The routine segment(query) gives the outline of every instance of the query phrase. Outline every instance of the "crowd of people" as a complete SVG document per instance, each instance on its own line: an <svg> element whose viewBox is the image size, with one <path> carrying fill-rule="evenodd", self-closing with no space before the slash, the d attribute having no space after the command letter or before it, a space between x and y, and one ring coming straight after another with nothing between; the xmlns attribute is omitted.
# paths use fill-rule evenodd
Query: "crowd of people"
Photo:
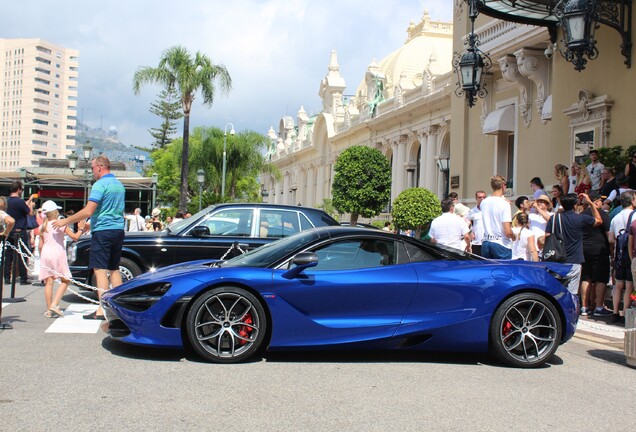
<svg viewBox="0 0 636 432"><path fill-rule="evenodd" d="M480 190L475 193L476 206L469 210L460 202L456 193L441 201L442 215L432 221L429 234L432 241L489 258L536 261L552 259L553 248L545 246L551 234L563 240L565 252L560 261L572 265L568 276L568 290L580 298L582 316L610 317L613 322L624 322L625 311L631 306L636 275L636 215L632 215L636 206L636 151L623 171L616 175L613 169L602 164L595 149L589 153L590 163L586 166L574 161L570 168L558 163L554 169L555 182L550 189L551 197L546 193L546 188L539 176L532 178L529 184L532 194L515 198L514 205L517 210L512 215L512 203L506 197L506 179L497 175L491 178L491 193ZM604 305L609 282L612 282L612 310Z"/></svg>

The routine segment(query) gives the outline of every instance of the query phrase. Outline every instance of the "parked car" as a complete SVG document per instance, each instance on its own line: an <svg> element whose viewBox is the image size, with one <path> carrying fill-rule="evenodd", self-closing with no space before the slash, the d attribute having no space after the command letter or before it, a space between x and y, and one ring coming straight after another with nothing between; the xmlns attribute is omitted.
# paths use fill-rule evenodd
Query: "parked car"
<svg viewBox="0 0 636 432"><path fill-rule="evenodd" d="M211 206L188 218L172 224L160 232L127 232L124 240L120 265L123 280L128 280L145 272L178 263L201 259L227 259L279 239L313 227L338 225L338 222L322 210L312 208L271 204L227 203ZM88 269L88 262L90 251L90 236L82 236L80 240L68 246L68 255L69 265L74 279L94 285L93 275Z"/></svg>
<svg viewBox="0 0 636 432"><path fill-rule="evenodd" d="M537 367L550 360L557 348L574 334L578 317L577 300L566 288L563 278L572 266L548 262L494 261L438 245L383 231L341 227L324 227L301 232L227 261L199 261L181 264L143 275L105 293L102 302L112 337L131 344L179 348L189 345L207 361L223 363L239 362L258 355L263 350L342 348L492 352L501 362L518 367Z"/></svg>

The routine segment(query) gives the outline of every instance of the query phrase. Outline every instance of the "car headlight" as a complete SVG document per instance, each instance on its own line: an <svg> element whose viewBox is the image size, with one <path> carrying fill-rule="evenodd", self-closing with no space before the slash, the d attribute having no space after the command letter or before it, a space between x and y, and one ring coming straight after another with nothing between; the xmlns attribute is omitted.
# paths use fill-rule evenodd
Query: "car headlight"
<svg viewBox="0 0 636 432"><path fill-rule="evenodd" d="M142 286L126 292L113 298L112 301L120 306L130 310L139 312L147 310L153 305L160 300L163 295L166 294L171 287L171 283L165 283L161 282Z"/></svg>
<svg viewBox="0 0 636 432"><path fill-rule="evenodd" d="M77 254L77 246L75 242L73 242L68 246L67 251L67 260L69 264L73 264L75 262Z"/></svg>

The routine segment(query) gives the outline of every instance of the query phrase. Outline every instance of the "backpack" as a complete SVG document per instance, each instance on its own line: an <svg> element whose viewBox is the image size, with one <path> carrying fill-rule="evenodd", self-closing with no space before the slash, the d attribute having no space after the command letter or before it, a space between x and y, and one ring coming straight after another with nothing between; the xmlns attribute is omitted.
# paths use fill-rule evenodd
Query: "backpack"
<svg viewBox="0 0 636 432"><path fill-rule="evenodd" d="M629 255L628 246L629 234L633 215L635 211L631 211L627 224L625 229L620 230L616 240L615 261L615 268L620 268L629 262Z"/></svg>

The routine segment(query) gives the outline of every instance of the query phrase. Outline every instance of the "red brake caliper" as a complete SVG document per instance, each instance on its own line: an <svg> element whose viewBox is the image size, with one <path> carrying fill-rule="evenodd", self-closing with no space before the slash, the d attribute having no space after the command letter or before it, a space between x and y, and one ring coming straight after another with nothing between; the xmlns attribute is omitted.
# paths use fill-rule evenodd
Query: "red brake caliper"
<svg viewBox="0 0 636 432"><path fill-rule="evenodd" d="M251 327L245 326L241 326L240 331L239 329L239 334L242 338L249 339L249 337L253 330ZM244 323L249 324L253 324L252 315L248 313L243 321ZM247 341L241 339L239 343L241 344L239 345L244 345L248 342Z"/></svg>
<svg viewBox="0 0 636 432"><path fill-rule="evenodd" d="M503 336L507 336L510 332L513 326L509 320L506 320L504 324L503 323L502 334Z"/></svg>

